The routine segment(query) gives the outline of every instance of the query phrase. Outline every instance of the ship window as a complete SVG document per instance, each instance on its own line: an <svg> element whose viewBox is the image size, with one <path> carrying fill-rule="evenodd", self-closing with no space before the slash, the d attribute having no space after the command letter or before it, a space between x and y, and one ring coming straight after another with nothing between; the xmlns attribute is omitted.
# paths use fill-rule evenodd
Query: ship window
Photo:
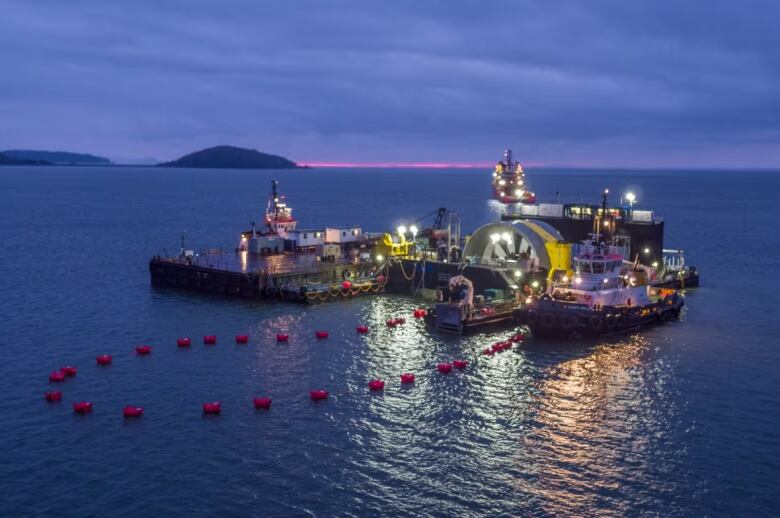
<svg viewBox="0 0 780 518"><path fill-rule="evenodd" d="M342 231L342 236L346 236L346 231Z"/></svg>
<svg viewBox="0 0 780 518"><path fill-rule="evenodd" d="M604 263L599 261L600 262L594 262L592 263L593 269L593 273L604 273L604 268L605 264Z"/></svg>
<svg viewBox="0 0 780 518"><path fill-rule="evenodd" d="M304 233L303 236L304 239L307 239L308 237L307 233Z"/></svg>

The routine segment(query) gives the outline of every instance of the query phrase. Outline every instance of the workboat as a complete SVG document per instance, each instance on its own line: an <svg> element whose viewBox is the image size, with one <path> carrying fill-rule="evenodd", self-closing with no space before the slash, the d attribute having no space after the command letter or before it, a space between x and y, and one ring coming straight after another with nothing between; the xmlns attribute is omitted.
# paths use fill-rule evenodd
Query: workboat
<svg viewBox="0 0 780 518"><path fill-rule="evenodd" d="M511 149L506 149L504 153L504 159L496 164L493 174L492 184L495 198L503 203L517 203L532 204L536 202L535 194L527 189L525 182L524 172L520 163L513 160Z"/></svg>
<svg viewBox="0 0 780 518"><path fill-rule="evenodd" d="M674 290L655 286L649 280L656 275L653 269L624 261L618 247L589 241L582 244L579 252L574 259L574 272L571 278L566 275L549 285L542 297L530 297L522 309L517 311L518 321L529 326L533 335L539 338L551 337L566 338L581 336L596 336L632 330L642 325L678 318L685 299Z"/></svg>

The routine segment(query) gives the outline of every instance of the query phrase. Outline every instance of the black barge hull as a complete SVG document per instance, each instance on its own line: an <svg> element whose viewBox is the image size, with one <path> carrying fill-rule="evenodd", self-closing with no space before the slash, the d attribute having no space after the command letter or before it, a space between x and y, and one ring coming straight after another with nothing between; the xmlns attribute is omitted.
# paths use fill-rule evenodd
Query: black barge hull
<svg viewBox="0 0 780 518"><path fill-rule="evenodd" d="M668 321L678 318L685 301L682 296L675 294L655 303L640 307L604 307L599 310L594 310L584 305L552 300L544 299L516 311L517 321L529 327L533 336L539 339L568 339L580 337L593 337L623 333L635 330L642 326Z"/></svg>

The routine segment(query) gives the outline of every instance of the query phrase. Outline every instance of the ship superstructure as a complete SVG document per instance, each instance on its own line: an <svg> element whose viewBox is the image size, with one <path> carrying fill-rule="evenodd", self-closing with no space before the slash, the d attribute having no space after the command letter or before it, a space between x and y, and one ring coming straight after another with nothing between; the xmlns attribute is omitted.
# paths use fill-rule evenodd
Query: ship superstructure
<svg viewBox="0 0 780 518"><path fill-rule="evenodd" d="M525 173L520 163L513 160L511 149L506 149L504 153L504 158L497 163L493 172L492 183L494 193L494 197L503 203L535 203L536 199L535 194L527 189L525 181Z"/></svg>

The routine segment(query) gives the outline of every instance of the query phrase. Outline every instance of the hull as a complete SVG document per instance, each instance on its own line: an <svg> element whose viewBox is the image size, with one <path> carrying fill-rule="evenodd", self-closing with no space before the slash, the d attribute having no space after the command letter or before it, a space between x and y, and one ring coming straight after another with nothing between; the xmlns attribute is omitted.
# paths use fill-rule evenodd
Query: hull
<svg viewBox="0 0 780 518"><path fill-rule="evenodd" d="M524 195L518 196L511 195L504 193L503 196L499 186L494 183L493 186L493 194L495 199L505 204L521 203L528 204L532 204L536 202L535 194L527 191L522 194Z"/></svg>
<svg viewBox="0 0 780 518"><path fill-rule="evenodd" d="M567 339L581 337L593 337L616 334L635 330L642 326L668 321L678 318L685 301L681 296L675 294L660 301L640 307L605 307L599 310L594 310L585 305L553 300L541 300L534 304L516 312L518 321L528 326L535 338L545 339L550 338Z"/></svg>

